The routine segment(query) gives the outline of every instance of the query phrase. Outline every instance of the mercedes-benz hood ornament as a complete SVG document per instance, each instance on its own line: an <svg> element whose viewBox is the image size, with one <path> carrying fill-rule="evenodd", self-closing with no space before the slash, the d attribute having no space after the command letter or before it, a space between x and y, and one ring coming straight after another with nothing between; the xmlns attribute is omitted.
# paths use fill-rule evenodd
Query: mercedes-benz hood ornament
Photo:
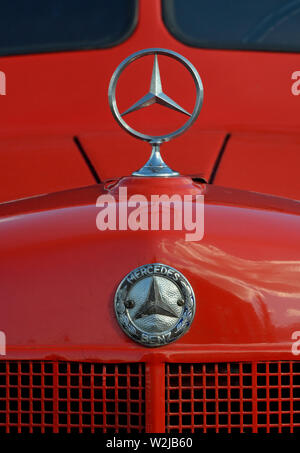
<svg viewBox="0 0 300 453"><path fill-rule="evenodd" d="M193 65L185 58L179 54L173 51L159 48L152 48L139 51L126 58L116 69L111 79L109 87L109 104L116 121L130 134L135 137L151 143L152 149L151 156L147 163L139 170L133 173L134 176L178 176L178 172L171 170L162 159L160 152L160 145L164 142L168 141L184 133L194 122L198 116L203 102L203 86L199 74ZM147 93L122 113L119 112L116 100L116 89L118 80L121 74L128 65L138 59L150 55L154 55L154 60L149 92ZM174 59L182 64L189 71L193 78L196 89L196 100L192 114L187 111L174 100L167 95L163 89L159 68L158 55L163 55ZM171 133L158 136L153 136L139 132L128 125L123 118L127 115L142 108L150 106L155 103L157 103L165 107L180 112L189 118L183 126Z"/></svg>

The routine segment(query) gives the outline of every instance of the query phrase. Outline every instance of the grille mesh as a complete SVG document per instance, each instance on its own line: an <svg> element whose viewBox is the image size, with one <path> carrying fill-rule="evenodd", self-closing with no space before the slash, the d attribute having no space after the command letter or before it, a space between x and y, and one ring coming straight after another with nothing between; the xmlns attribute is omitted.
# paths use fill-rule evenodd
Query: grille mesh
<svg viewBox="0 0 300 453"><path fill-rule="evenodd" d="M166 432L172 432L241 432L293 432L300 431L300 362L285 362L230 363L202 364L166 364Z"/></svg>
<svg viewBox="0 0 300 453"><path fill-rule="evenodd" d="M145 381L144 364L111 364L45 361L0 361L0 432L144 432L145 428ZM184 364L166 364L166 432L295 432L300 431L300 362L292 361L271 362Z"/></svg>
<svg viewBox="0 0 300 453"><path fill-rule="evenodd" d="M68 362L14 361L1 361L0 366L0 431L5 432L88 432L142 432L145 428L145 398L144 391L145 387L144 364L109 364Z"/></svg>

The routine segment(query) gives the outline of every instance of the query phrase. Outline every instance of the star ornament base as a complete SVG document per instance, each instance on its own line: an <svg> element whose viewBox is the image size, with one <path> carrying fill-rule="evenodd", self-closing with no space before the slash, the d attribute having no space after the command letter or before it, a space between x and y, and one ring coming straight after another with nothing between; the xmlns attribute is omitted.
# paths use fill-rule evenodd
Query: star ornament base
<svg viewBox="0 0 300 453"><path fill-rule="evenodd" d="M148 161L141 169L137 171L132 173L133 176L150 177L170 177L179 176L178 172L174 171L167 165L166 165L161 156L160 151L160 144L156 143L152 145L152 152L150 157Z"/></svg>
<svg viewBox="0 0 300 453"><path fill-rule="evenodd" d="M115 311L119 325L126 334L133 340L147 347L159 347L175 341L189 330L195 314L195 298L193 290L187 279L177 270L167 265L156 263L145 265L137 268L124 277L115 293Z"/></svg>

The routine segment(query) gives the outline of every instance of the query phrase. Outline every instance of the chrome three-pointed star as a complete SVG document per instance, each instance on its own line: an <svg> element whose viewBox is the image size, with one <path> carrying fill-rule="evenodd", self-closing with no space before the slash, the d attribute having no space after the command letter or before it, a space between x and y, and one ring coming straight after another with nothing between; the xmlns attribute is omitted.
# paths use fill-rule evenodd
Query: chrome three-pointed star
<svg viewBox="0 0 300 453"><path fill-rule="evenodd" d="M135 316L135 319L144 318L142 317L153 315L161 315L171 317L178 318L178 314L172 308L164 299L161 293L159 285L155 276L152 279L147 296L145 301L138 312Z"/></svg>
<svg viewBox="0 0 300 453"><path fill-rule="evenodd" d="M192 115L184 109L169 97L163 93L157 56L155 53L153 68L149 93L142 97L142 98L121 114L122 117L130 113L138 110L144 107L147 107L155 103L157 103L161 105L171 109L182 113L188 116Z"/></svg>

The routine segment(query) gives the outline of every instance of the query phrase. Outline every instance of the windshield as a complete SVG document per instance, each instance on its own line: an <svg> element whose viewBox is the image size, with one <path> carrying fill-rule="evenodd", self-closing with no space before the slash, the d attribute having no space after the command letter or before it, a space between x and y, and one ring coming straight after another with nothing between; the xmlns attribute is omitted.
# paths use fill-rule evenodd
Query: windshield
<svg viewBox="0 0 300 453"><path fill-rule="evenodd" d="M162 0L164 22L169 30L176 38L189 45L204 48L227 49L259 50L272 51L300 52L300 0L189 0L185 1L179 0Z"/></svg>
<svg viewBox="0 0 300 453"><path fill-rule="evenodd" d="M137 0L74 0L70 1L66 0L13 0L2 0L0 12L0 55L9 55L70 50L100 48L107 47L118 44L129 36L135 27L137 12Z"/></svg>

